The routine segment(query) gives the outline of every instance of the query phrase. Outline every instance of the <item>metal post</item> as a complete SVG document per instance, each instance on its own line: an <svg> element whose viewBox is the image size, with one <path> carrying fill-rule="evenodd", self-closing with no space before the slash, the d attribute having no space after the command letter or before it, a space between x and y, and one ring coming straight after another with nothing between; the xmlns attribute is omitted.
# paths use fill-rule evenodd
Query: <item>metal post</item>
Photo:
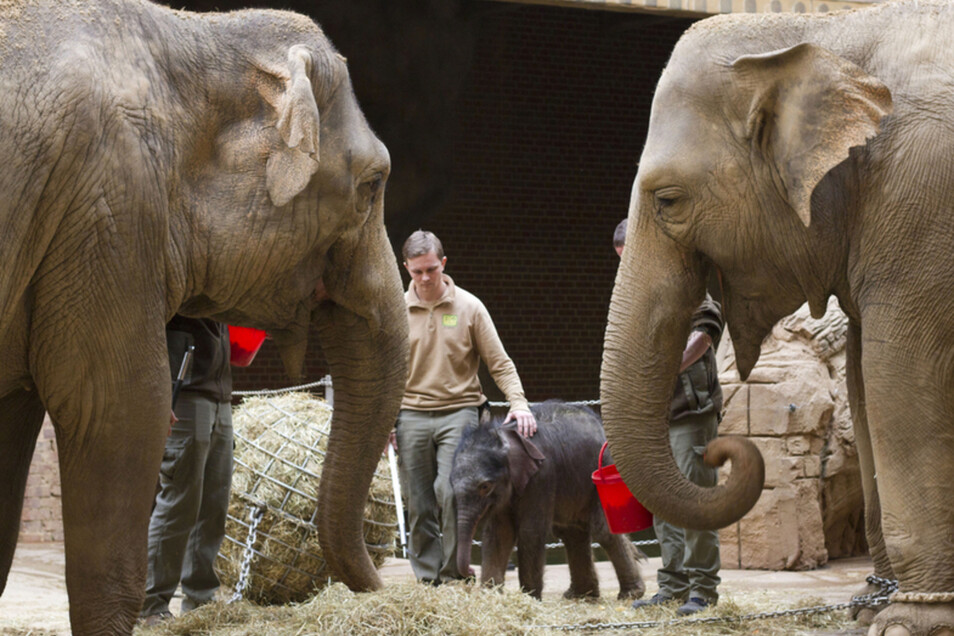
<svg viewBox="0 0 954 636"><path fill-rule="evenodd" d="M330 374L323 376L322 381L325 387L325 399L328 404L333 407L334 403L334 391Z"/></svg>
<svg viewBox="0 0 954 636"><path fill-rule="evenodd" d="M399 535L403 558L407 558L407 535L404 522L404 510L398 473L397 459L393 448L389 440L386 446L396 510L399 530Z"/></svg>

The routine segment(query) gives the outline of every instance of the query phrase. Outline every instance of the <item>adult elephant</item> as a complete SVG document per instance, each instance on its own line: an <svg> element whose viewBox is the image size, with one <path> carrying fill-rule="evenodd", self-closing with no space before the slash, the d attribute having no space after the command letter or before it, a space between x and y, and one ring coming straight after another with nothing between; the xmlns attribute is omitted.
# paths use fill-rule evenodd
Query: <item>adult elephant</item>
<svg viewBox="0 0 954 636"><path fill-rule="evenodd" d="M36 1L5 4L0 10L4 54L0 74L0 154L5 164L0 176L0 569L0 591L5 584L15 548L26 477L45 408L55 424L59 452L70 616L74 634L130 633L143 596L146 562L146 528L169 417L171 387L163 326L176 312L269 330L292 376L301 370L309 325L316 325L335 382L336 406L319 498L318 530L323 551L334 574L354 589L375 589L381 584L362 541L362 503L397 411L406 376L407 326L400 278L383 224L383 195L390 164L387 150L371 131L354 98L345 62L314 23L301 15L270 10L201 15L175 11L141 0Z"/></svg>
<svg viewBox="0 0 954 636"><path fill-rule="evenodd" d="M865 10L821 16L789 15L720 16L695 24L679 41L656 89L646 143L632 191L629 230L609 313L601 380L605 429L620 471L636 497L657 514L676 525L699 528L725 527L749 510L762 490L761 459L751 444L725 437L712 443L706 452L712 461L732 460L731 476L723 487L698 488L680 475L669 450L666 415L692 312L701 301L711 272L722 281L725 312L743 379L758 360L761 342L775 322L807 300L815 318L825 313L827 297L835 295L849 318L848 371L849 395L864 482L868 540L878 576L899 579L900 591L871 627L871 634L954 634L954 329L954 7L946 2L892 2Z"/></svg>

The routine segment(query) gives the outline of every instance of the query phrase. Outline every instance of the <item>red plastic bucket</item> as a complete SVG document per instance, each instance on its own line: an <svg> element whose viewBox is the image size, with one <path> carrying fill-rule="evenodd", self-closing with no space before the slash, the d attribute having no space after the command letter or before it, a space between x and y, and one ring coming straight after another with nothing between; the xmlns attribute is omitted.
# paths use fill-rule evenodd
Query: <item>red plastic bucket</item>
<svg viewBox="0 0 954 636"><path fill-rule="evenodd" d="M228 325L230 344L230 363L235 366L244 367L250 365L266 337L266 332L258 329Z"/></svg>
<svg viewBox="0 0 954 636"><path fill-rule="evenodd" d="M608 444L604 441L599 455L598 468L592 475L592 479L597 489L598 495L611 532L617 534L636 532L650 527L653 522L653 514L637 501L633 496L619 474L615 464L603 466L603 455Z"/></svg>

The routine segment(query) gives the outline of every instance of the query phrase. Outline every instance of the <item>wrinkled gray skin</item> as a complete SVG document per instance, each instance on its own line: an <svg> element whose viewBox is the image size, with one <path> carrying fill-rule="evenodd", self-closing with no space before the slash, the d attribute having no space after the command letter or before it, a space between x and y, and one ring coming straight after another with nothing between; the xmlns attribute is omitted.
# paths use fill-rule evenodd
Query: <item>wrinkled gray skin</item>
<svg viewBox="0 0 954 636"><path fill-rule="evenodd" d="M761 490L751 447L724 439L708 448L710 460L732 459L730 482L714 489L697 488L680 475L670 453L667 432L669 400L692 312L702 299L708 275L721 272L725 312L742 378L747 377L773 324L807 300L815 317L823 315L829 295L835 295L849 318L847 383L865 490L867 535L878 576L899 579L901 592L936 595L893 603L876 617L871 634L954 634L954 604L937 595L954 591L954 257L954 5L921 1L886 4L860 11L827 15L743 15L712 18L695 24L678 43L656 90L648 134L632 193L629 230L610 309L602 372L602 403L607 435L622 475L636 497L662 518L683 527L714 528L732 523L752 507Z"/></svg>
<svg viewBox="0 0 954 636"><path fill-rule="evenodd" d="M521 492L516 492L514 470L519 470L507 459L510 443L500 429L500 419L465 430L454 457L450 480L456 498L459 545L458 566L462 573L470 568L470 550L478 524L483 524L481 582L488 585L503 585L507 565L516 543L519 581L524 591L539 599L542 593L546 543L551 533L564 541L571 580L565 598L599 597L599 581L594 567L591 545L595 539L605 550L613 563L620 586L618 598L640 598L645 589L637 564L638 552L626 536L610 534L591 476L598 466L598 455L605 439L599 418L588 408L552 401L530 407L538 423L538 430L530 440L546 458ZM603 462L609 465L613 461L607 451Z"/></svg>
<svg viewBox="0 0 954 636"><path fill-rule="evenodd" d="M54 422L59 450L70 617L74 634L130 633L143 598L150 505L169 420L171 391L163 325L176 312L269 330L293 376L301 369L309 324L316 325L335 381L336 407L319 496L318 536L333 573L354 589L375 589L381 584L362 540L363 501L402 394L406 373L406 318L400 279L383 225L383 193L389 170L389 153L368 127L352 93L345 62L311 20L287 12L251 11L220 15L177 12L138 0L39 1L5 3L0 11L0 158L0 414L0 591L5 584L16 542L28 467L45 408Z"/></svg>

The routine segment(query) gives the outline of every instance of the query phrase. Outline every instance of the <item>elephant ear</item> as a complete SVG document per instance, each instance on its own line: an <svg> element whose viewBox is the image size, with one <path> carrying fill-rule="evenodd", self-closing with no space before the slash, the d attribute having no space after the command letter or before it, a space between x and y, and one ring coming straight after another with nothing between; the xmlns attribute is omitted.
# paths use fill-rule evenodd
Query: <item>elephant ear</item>
<svg viewBox="0 0 954 636"><path fill-rule="evenodd" d="M270 152L266 165L266 184L272 203L278 207L284 206L306 187L319 166L319 146L320 124L319 112L311 79L313 60L309 51L305 46L296 45L289 49L286 68L275 72L283 82L284 88L273 102L278 118L276 126L283 143Z"/></svg>
<svg viewBox="0 0 954 636"><path fill-rule="evenodd" d="M892 111L892 98L888 87L858 66L816 45L803 43L787 49L756 55L746 55L735 60L731 66L742 75L743 85L755 85L755 93L748 113L747 132L754 149L773 165L784 186L790 205L807 228L811 219L810 200L814 188L830 170L848 157L850 148L863 145L878 132L880 120Z"/></svg>
<svg viewBox="0 0 954 636"><path fill-rule="evenodd" d="M507 445L507 453L510 475L516 494L521 495L531 477L537 472L545 457L539 449L533 442L519 434L514 427L508 427L501 428L501 434Z"/></svg>

